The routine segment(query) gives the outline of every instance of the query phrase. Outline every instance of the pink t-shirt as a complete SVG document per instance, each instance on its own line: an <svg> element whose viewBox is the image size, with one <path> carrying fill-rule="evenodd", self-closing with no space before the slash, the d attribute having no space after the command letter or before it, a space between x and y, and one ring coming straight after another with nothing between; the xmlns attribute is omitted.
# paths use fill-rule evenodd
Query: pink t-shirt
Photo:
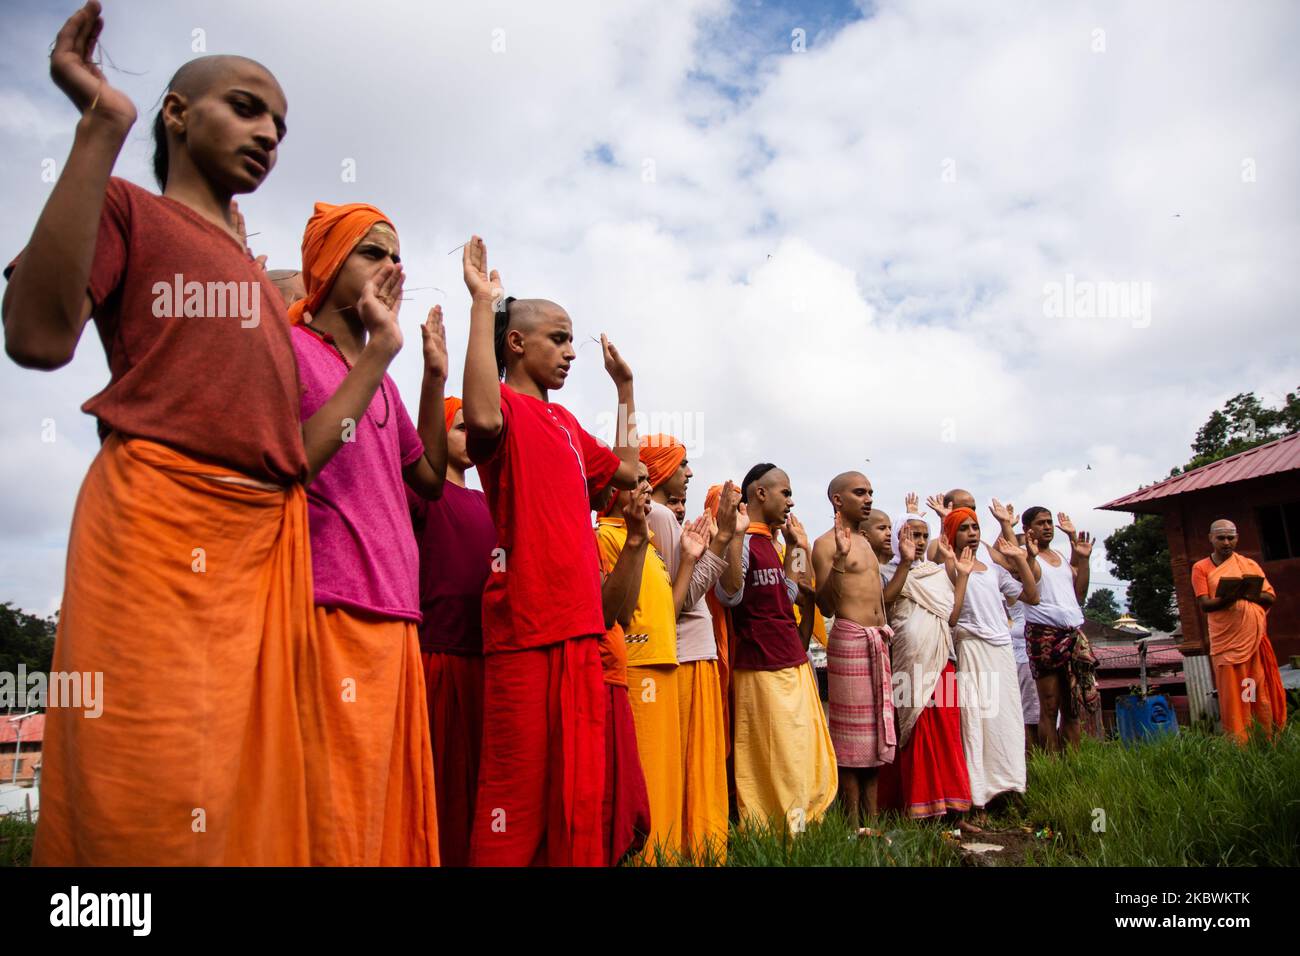
<svg viewBox="0 0 1300 956"><path fill-rule="evenodd" d="M384 428L385 405L383 392L377 391L366 413L356 423L352 441L347 441L307 488L315 604L367 611L385 617L419 621L418 550L410 521L402 469L424 454L422 442L404 407L394 382L385 374L382 390L387 392L389 415ZM293 329L292 339L303 389L301 416L305 422L331 397L349 371L338 353L315 334L299 326Z"/></svg>

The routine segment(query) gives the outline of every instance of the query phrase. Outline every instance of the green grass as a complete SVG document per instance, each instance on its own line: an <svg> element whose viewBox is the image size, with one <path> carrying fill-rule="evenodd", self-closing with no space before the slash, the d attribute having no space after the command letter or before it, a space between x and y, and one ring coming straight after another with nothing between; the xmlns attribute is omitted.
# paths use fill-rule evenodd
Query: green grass
<svg viewBox="0 0 1300 956"><path fill-rule="evenodd" d="M1293 721L1273 743L1257 739L1240 748L1221 736L1185 729L1177 736L1134 747L1085 737L1081 748L1063 759L1034 754L1028 765L1028 790L1023 799L991 813L988 836L965 839L1006 844L1004 852L980 859L983 864L1037 866L1300 866L1300 729ZM873 824L888 837L856 837L837 805L822 819L795 836L780 827L731 829L727 866L962 866L968 860L939 821L911 821L889 814ZM0 817L0 866L29 865L34 826L16 816ZM718 863L715 853L687 859L675 851L656 848L653 861L660 866L709 866Z"/></svg>
<svg viewBox="0 0 1300 956"><path fill-rule="evenodd" d="M1037 753L1029 761L1027 792L1022 799L991 813L986 836L966 836L964 840L1006 844L1004 852L979 859L982 864L1036 866L1300 866L1300 729L1293 721L1274 743L1257 739L1241 748L1219 735L1184 729L1180 735L1133 747L1086 737L1078 751L1062 759ZM732 831L728 866L951 866L967 860L939 821L914 822L888 815L873 824L891 837L855 839L838 807L800 836L790 836L780 829ZM710 861L682 859L678 854L655 852L658 865L705 865Z"/></svg>
<svg viewBox="0 0 1300 956"><path fill-rule="evenodd" d="M25 818L16 814L0 815L0 866L28 866L30 863L35 824L27 822Z"/></svg>

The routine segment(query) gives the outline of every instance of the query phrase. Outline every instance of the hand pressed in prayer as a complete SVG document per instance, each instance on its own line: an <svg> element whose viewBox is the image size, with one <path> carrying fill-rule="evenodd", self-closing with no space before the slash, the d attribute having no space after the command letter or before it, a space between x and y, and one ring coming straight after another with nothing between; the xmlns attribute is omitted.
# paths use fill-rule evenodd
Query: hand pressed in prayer
<svg viewBox="0 0 1300 956"><path fill-rule="evenodd" d="M683 556L687 556L694 560L698 560L707 548L709 543L710 534L709 530L710 516L705 514L683 525L680 544L680 549Z"/></svg>
<svg viewBox="0 0 1300 956"><path fill-rule="evenodd" d="M716 532L720 532L734 536L737 530L737 507L739 503L740 492L733 482L728 480L724 484L720 494L716 522Z"/></svg>
<svg viewBox="0 0 1300 956"><path fill-rule="evenodd" d="M941 521L946 518L952 509L944 504L944 497L942 493L929 495L926 502L928 506L934 510Z"/></svg>
<svg viewBox="0 0 1300 956"><path fill-rule="evenodd" d="M402 291L404 284L404 274L401 265L389 262L384 264L375 275L371 276L364 285L357 309L368 336L368 341L389 346L395 352L401 349L403 338L398 321Z"/></svg>
<svg viewBox="0 0 1300 956"><path fill-rule="evenodd" d="M67 20L56 37L50 57L51 78L83 115L88 113L124 132L132 126L137 117L137 111L130 98L110 85L93 59L96 45L104 25L101 3L91 0Z"/></svg>
<svg viewBox="0 0 1300 956"><path fill-rule="evenodd" d="M462 263L464 280L474 301L491 303L495 307L502 298L502 282L498 271L494 269L489 272L486 245L479 236L472 236L463 248Z"/></svg>
<svg viewBox="0 0 1300 956"><path fill-rule="evenodd" d="M602 333L601 340L605 369L616 386L631 383L633 379L633 375L629 365L606 335Z"/></svg>
<svg viewBox="0 0 1300 956"><path fill-rule="evenodd" d="M432 379L445 382L449 368L449 361L441 305L435 305L430 309L426 321L421 326L424 362L427 373Z"/></svg>

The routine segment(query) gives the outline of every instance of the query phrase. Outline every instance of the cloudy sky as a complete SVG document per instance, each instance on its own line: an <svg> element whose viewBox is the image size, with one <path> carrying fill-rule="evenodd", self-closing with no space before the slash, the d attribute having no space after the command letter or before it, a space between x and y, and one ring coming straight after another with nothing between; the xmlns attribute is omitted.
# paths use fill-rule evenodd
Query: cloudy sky
<svg viewBox="0 0 1300 956"><path fill-rule="evenodd" d="M897 513L905 494L965 485L978 495L1063 510L1101 537L1128 519L1093 509L1185 462L1197 426L1232 393L1254 389L1272 403L1300 383L1295 341L1300 163L1298 7L1281 3L796 2L623 0L611 2L108 2L103 39L110 81L132 95L141 114L115 173L151 188L149 125L171 73L199 52L248 54L271 67L289 97L288 134L268 183L240 203L272 267L297 267L301 232L315 200L374 202L398 225L412 298L402 309L408 344L392 371L409 405L419 396L418 322L435 301L445 305L457 392L469 309L455 246L480 232L512 295L550 297L569 308L582 344L571 382L556 396L595 430L612 430L614 393L591 337L606 331L633 363L640 409L691 444L693 512L707 486L769 459L790 471L799 514L815 535L830 525L824 486L835 472L859 467L872 478L880 508ZM78 407L108 381L99 341L87 333L72 365L48 374L0 362L0 598L42 614L58 608L67 534L77 490L97 446L93 423ZM6 1L0 43L0 253L20 250L51 187L42 173L63 164L77 117L48 78L47 51L71 4ZM1103 289L1131 292L1127 305L1088 310L1088 296ZM1098 552L1093 582L1115 580Z"/></svg>

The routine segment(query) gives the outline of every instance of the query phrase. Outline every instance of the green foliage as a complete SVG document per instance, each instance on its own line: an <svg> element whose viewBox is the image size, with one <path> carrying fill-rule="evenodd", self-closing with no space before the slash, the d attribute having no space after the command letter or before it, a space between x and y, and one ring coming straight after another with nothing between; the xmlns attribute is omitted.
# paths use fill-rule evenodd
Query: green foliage
<svg viewBox="0 0 1300 956"><path fill-rule="evenodd" d="M30 862L35 831L35 824L26 820L25 816L17 814L0 815L0 866L29 866Z"/></svg>
<svg viewBox="0 0 1300 956"><path fill-rule="evenodd" d="M1230 398L1221 409L1214 411L1204 425L1199 429L1192 445L1193 456L1184 466L1171 469L1171 476L1194 469L1259 445L1267 443L1300 430L1300 396L1293 392L1287 394L1283 405L1279 408L1266 407L1254 393L1241 393Z"/></svg>
<svg viewBox="0 0 1300 956"><path fill-rule="evenodd" d="M1087 619L1105 625L1110 625L1119 617L1121 609L1112 590L1108 588L1100 588L1090 594L1082 610Z"/></svg>
<svg viewBox="0 0 1300 956"><path fill-rule="evenodd" d="M4 602L0 607L0 672L17 673L18 665L23 663L29 673L39 671L48 673L51 667L56 625L54 619L43 619L16 609L11 602Z"/></svg>
<svg viewBox="0 0 1300 956"><path fill-rule="evenodd" d="M1162 518L1158 515L1137 515L1133 523L1119 528L1105 539L1106 554L1112 573L1118 578L1131 581L1127 594L1129 609L1141 624L1171 632L1178 622L1175 604L1171 561Z"/></svg>

